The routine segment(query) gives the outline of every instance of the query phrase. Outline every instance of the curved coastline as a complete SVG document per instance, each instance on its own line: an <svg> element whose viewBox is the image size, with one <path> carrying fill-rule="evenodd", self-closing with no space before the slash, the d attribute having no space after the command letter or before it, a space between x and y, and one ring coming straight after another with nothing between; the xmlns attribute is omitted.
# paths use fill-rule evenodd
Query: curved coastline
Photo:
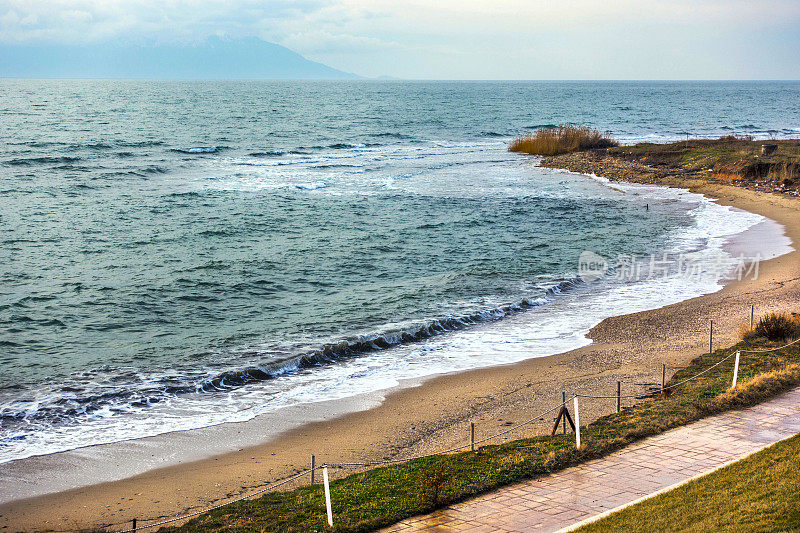
<svg viewBox="0 0 800 533"><path fill-rule="evenodd" d="M608 318L593 327L590 334L593 344L564 353L509 364L414 380L385 391L344 400L296 407L290 414L294 424L280 425L274 417L260 417L250 422L166 434L137 441L98 446L11 463L0 466L0 486L8 488L11 478L30 477L46 468L73 487L80 486L67 472L94 468L96 482L122 475L125 479L64 490L64 483L39 487L50 493L0 504L0 525L33 530L68 523L88 527L125 521L129 517L167 516L217 501L224 493L233 495L305 467L312 452L326 460L355 460L388 456L397 457L432 451L463 440L470 419L478 422L480 431L490 432L554 400L562 388L577 390L604 389L620 378L646 392L663 360L675 366L692 358L706 343L706 320L714 317L721 343L731 340L745 313L732 312L748 300L767 310L762 303L768 295L774 307L798 295L798 251L764 262L760 279L731 282L719 291L652 310ZM719 203L755 212L783 224L792 242L800 242L800 224L796 223L800 201L723 185L677 182L666 184L719 198ZM587 405L588 420L607 412L608 405ZM205 446L201 442L226 442L224 448L243 447L217 456L227 450ZM747 249L745 236L731 245ZM279 435L263 443L266 432ZM42 509L59 510L48 517Z"/></svg>
<svg viewBox="0 0 800 533"><path fill-rule="evenodd" d="M717 266L702 275L661 277L658 273L627 279L628 266L609 255L609 273L589 281L572 272L534 282L535 290L527 288L515 303L466 310L461 314L431 317L418 322L398 323L347 338L335 337L284 358L259 362L258 352L225 367L212 369L198 379L180 379L180 372L165 381L160 375L111 390L100 389L96 395L77 395L70 400L90 412L100 406L108 411L121 410L120 417L91 417L63 429L46 427L48 419L65 399L57 394L46 395L34 411L5 412L3 418L11 421L12 436L17 417L44 425L42 432L23 429L22 439L7 439L0 451L0 463L98 445L109 444L236 422L244 422L271 412L284 426L285 407L341 399L389 389L409 380L424 380L430 376L512 363L535 357L549 356L589 344L586 333L605 317L650 309L719 290L719 278L730 259L721 243L763 218L746 212L734 213L699 195L680 189L632 184L612 185L598 176L567 173L569 182L582 182L609 199L635 208L632 218L645 217L645 203L695 221L693 225L678 224L648 247L653 255L644 257L639 266L649 268L647 258L661 261L669 254L671 264L685 259L695 265ZM546 171L546 180L562 181L561 172ZM775 255L781 252L765 250L765 255Z"/></svg>

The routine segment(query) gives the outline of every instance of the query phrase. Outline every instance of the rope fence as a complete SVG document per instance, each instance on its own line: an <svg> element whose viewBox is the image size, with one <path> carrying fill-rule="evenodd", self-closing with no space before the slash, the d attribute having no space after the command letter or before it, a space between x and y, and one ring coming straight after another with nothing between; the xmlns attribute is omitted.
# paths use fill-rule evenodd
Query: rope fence
<svg viewBox="0 0 800 533"><path fill-rule="evenodd" d="M214 510L266 493L310 474L313 485L315 471L322 470L324 475L326 506L330 507L327 468L347 468L383 466L448 454L468 449L475 450L475 446L506 435L540 420L545 416L558 411L559 415L553 430L554 435L562 413L566 411L564 427L565 433L567 419L575 431L577 447L580 447L580 432L578 411L578 398L595 399L617 399L617 413L621 408L621 400L635 398L639 399L653 396L681 386L717 368L723 363L735 357L734 375L732 381L732 389L737 383L740 354L755 354L779 351L800 342L800 337L796 340L775 348L760 350L738 350L726 356L711 366L684 380L669 385L665 384L662 376L662 387L656 392L648 394L620 394L620 386L621 382L617 382L617 395L596 395L580 393L574 394L568 398L563 394L561 403L502 431L477 440L474 439L474 422L470 426L470 443L439 451L409 457L359 462L324 463L316 466L312 455L312 467L253 492L202 510L145 525L138 524L136 518L132 522L133 526L119 531L119 533L134 533L189 519ZM570 401L574 402L575 422L571 421L566 406ZM120 526L128 522L111 524L109 527ZM329 513L329 524L333 522ZM662 371L667 368L664 364Z"/></svg>
<svg viewBox="0 0 800 533"><path fill-rule="evenodd" d="M798 343L800 341L800 337L798 339L780 347L770 349L758 350L740 350L741 353L764 353L776 351Z"/></svg>
<svg viewBox="0 0 800 533"><path fill-rule="evenodd" d="M309 469L276 483L270 485L255 492L242 496L230 501L210 507L203 510L165 520L137 528L135 525L132 529L123 530L119 533L130 533L146 529L163 526L175 522L191 518L226 506L264 493L281 486L310 473L313 469ZM134 519L134 524L137 522Z"/></svg>

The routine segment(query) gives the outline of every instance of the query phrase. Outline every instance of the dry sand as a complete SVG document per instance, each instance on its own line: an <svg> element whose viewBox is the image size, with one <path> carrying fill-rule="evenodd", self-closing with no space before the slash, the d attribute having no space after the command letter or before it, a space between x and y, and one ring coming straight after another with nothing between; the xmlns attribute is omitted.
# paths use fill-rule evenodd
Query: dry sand
<svg viewBox="0 0 800 533"><path fill-rule="evenodd" d="M274 440L229 453L152 470L128 478L0 504L0 531L69 530L124 524L109 529L124 529L135 516L143 526L153 519L172 517L230 499L308 466L311 453L316 454L318 463L405 457L465 443L470 420L477 423L477 438L504 429L560 402L561 391L612 394L617 380L624 382L625 392L644 392L660 383L662 362L668 364L668 374L707 349L709 319L714 319L717 347L735 343L737 327L748 322L751 303L759 313L777 309L797 309L800 292L800 253L794 252L761 264L759 279L731 282L718 292L651 311L606 319L590 331L594 344L571 352L514 364L435 377L418 386L391 391L380 405L376 397L363 399L366 410L345 415L328 409L323 420L290 430ZM721 203L757 213L783 224L793 243L800 243L800 200L703 182L674 181L666 184L683 187L719 199ZM65 470L54 457L38 462L25 459L13 467L26 479L35 474L56 483ZM613 399L582 403L581 422L588 422L615 409ZM224 430L215 434L191 432L162 437L203 450L203 438L225 438ZM553 422L550 414L536 424L512 434L511 438L548 431ZM118 453L105 464L109 469L123 468L126 457ZM90 460L83 467L93 468Z"/></svg>

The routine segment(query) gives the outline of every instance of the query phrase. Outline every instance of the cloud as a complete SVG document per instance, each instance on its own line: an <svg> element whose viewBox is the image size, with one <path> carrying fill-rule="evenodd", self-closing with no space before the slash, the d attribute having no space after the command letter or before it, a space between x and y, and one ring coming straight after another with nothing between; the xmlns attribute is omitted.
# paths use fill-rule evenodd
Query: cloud
<svg viewBox="0 0 800 533"><path fill-rule="evenodd" d="M343 53L345 54L362 53L366 50L382 51L389 50L407 50L412 48L397 42L387 41L375 37L371 37L336 33L325 30L312 30L291 34L281 39L281 44L295 50L301 50L307 54L316 54L320 53L329 54Z"/></svg>
<svg viewBox="0 0 800 533"><path fill-rule="evenodd" d="M796 0L615 0L283 0L0 0L0 42L41 42L73 44L117 39L152 42L201 40L211 35L254 36L281 44L334 67L367 75L389 74L410 77L477 78L635 78L798 77L800 67L792 57L800 54L800 2Z"/></svg>
<svg viewBox="0 0 800 533"><path fill-rule="evenodd" d="M0 4L0 39L5 42L44 41L73 44L118 39L199 40L211 35L227 34L247 36L255 34L259 28L278 27L286 20L300 19L331 4L329 0L232 0L228 1L168 0L3 0Z"/></svg>

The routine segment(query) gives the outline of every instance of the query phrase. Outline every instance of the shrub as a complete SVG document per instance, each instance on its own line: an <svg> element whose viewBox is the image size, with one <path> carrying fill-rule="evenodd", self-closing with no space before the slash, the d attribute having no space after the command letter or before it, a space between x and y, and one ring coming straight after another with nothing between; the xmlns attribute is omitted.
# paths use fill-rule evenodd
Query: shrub
<svg viewBox="0 0 800 533"><path fill-rule="evenodd" d="M770 313L759 319L754 329L750 332L744 332L743 338L755 338L762 337L774 341L786 341L795 339L800 337L800 321L796 316L785 313Z"/></svg>
<svg viewBox="0 0 800 533"><path fill-rule="evenodd" d="M526 153L535 155L550 156L576 151L598 148L606 148L619 145L619 143L611 137L603 134L597 130L585 127L562 125L556 128L541 129L534 133L528 133L517 138L509 147L509 151Z"/></svg>
<svg viewBox="0 0 800 533"><path fill-rule="evenodd" d="M442 493L451 478L451 474L445 460L440 458L434 463L421 471L419 478L419 486L418 491L420 504L425 507L432 508L436 508L442 503L441 499Z"/></svg>
<svg viewBox="0 0 800 533"><path fill-rule="evenodd" d="M730 142L749 141L753 141L754 137L751 135L740 135L731 134L719 137L718 141L723 142Z"/></svg>

